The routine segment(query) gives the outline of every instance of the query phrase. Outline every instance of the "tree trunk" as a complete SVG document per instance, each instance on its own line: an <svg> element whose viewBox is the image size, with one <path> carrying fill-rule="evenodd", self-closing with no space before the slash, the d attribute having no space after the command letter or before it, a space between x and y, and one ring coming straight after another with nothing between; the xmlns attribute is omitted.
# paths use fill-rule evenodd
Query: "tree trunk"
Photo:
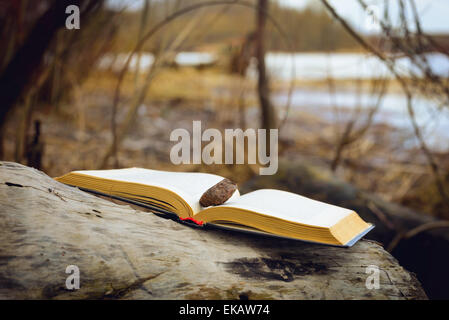
<svg viewBox="0 0 449 320"><path fill-rule="evenodd" d="M2 108L0 108L0 128L4 125L6 117L17 101L24 92L32 79L38 70L44 55L56 31L64 25L67 16L65 10L68 5L75 4L79 6L85 0L62 0L60 1L55 1L47 11L39 18L24 44L15 54L0 76L0 100L2 103Z"/></svg>
<svg viewBox="0 0 449 320"><path fill-rule="evenodd" d="M270 100L270 91L268 77L266 73L265 58L265 31L268 8L268 0L258 0L255 39L255 44L258 73L258 94L262 117L262 128L267 129L272 129L277 127L277 118L273 107ZM267 142L269 142L269 135L267 135Z"/></svg>
<svg viewBox="0 0 449 320"><path fill-rule="evenodd" d="M5 67L0 75L0 99L1 103L0 114L0 130L4 127L7 117L16 105L20 98L23 97L40 71L43 58L54 37L58 30L64 26L68 15L65 12L67 6L72 5L77 5L82 9L80 15L86 20L89 15L102 1L90 0L60 0L52 2L49 8L34 24L32 29L21 47L15 52L9 62ZM0 141L1 146L4 141Z"/></svg>

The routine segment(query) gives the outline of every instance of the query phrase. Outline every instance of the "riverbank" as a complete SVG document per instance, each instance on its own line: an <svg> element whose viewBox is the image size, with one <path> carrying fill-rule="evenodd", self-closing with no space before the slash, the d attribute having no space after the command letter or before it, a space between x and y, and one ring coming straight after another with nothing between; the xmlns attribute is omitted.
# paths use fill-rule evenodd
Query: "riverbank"
<svg viewBox="0 0 449 320"><path fill-rule="evenodd" d="M170 141L170 134L174 129L181 128L191 131L193 119L202 121L203 128L215 128L222 130L229 128L259 128L260 118L254 82L225 74L213 68L202 70L190 68L165 69L153 80L143 104L138 108L135 122L121 144L118 154L119 164L122 168L134 166L168 170L212 172L228 177L241 184L258 173L257 167L242 165L196 165L176 166L170 163L170 150L174 143ZM416 144L410 144L414 137L410 126L396 126L387 113L372 122L367 130L342 150L336 170L337 175L362 189L381 195L384 199L409 205L419 211L434 215L446 214L428 169L426 160ZM42 135L45 145L43 161L44 170L51 176L57 176L73 170L98 168L107 147L111 142L110 119L112 100L117 78L112 73L96 71L92 74L69 104L50 110L51 106L41 107L34 113L34 118L43 120ZM337 107L318 103L329 98L327 92L309 82L308 87L295 87L288 116L280 131L279 158L299 162L305 159L327 168L331 167L335 159L341 137L351 119L358 120L353 127L357 130L365 125L367 114L365 109L358 110L342 104ZM120 127L124 124L130 101L135 91L134 76L130 73L124 81L117 120ZM18 121L11 121L7 129L5 148L8 160L14 160L14 144L18 126ZM285 114L286 89L274 85L272 95L281 119ZM449 157L447 151L440 151L435 154L447 173L449 166ZM337 96L344 93L337 91Z"/></svg>

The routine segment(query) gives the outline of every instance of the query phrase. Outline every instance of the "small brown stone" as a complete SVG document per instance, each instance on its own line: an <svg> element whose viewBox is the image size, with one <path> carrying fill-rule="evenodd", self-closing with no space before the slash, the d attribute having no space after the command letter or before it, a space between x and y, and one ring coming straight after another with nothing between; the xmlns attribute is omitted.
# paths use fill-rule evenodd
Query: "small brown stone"
<svg viewBox="0 0 449 320"><path fill-rule="evenodd" d="M221 181L207 190L202 196L200 200L200 204L204 207L220 205L227 201L233 194L237 188L237 184L226 178Z"/></svg>

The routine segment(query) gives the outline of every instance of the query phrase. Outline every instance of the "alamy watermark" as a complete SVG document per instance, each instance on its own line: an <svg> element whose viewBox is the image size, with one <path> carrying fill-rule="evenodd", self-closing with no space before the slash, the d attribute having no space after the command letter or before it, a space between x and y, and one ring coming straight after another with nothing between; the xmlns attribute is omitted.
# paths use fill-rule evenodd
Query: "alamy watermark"
<svg viewBox="0 0 449 320"><path fill-rule="evenodd" d="M365 272L365 273L370 275L366 278L365 284L366 288L370 290L375 289L380 289L380 270L378 266L374 265L370 265L366 267Z"/></svg>
<svg viewBox="0 0 449 320"><path fill-rule="evenodd" d="M224 129L224 140L220 130L211 128L206 129L202 133L201 121L193 121L192 128L192 135L188 130L180 128L173 130L170 135L170 141L178 142L171 148L170 155L170 159L172 163L177 165L182 164L223 164L223 148L224 150L224 164L234 164L234 155L235 157L235 164L244 164L246 154L247 164L254 164L258 163L264 166L259 169L259 175L272 175L276 173L278 169L278 129L247 129L244 131L241 129ZM247 150L245 150L245 138L247 141ZM210 142L202 148L203 142Z"/></svg>
<svg viewBox="0 0 449 320"><path fill-rule="evenodd" d="M75 29L80 29L80 10L78 6L76 5L70 5L66 7L65 13L70 15L66 18L65 24L66 28L70 30Z"/></svg>
<svg viewBox="0 0 449 320"><path fill-rule="evenodd" d="M66 279L65 283L68 290L76 290L80 289L80 271L77 265L70 265L68 267L67 265L65 272L66 274L70 274Z"/></svg>

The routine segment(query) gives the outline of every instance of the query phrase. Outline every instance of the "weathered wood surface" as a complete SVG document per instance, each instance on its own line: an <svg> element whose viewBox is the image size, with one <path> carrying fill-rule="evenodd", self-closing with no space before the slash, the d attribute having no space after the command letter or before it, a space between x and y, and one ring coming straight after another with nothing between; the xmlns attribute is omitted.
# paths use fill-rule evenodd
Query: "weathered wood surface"
<svg viewBox="0 0 449 320"><path fill-rule="evenodd" d="M88 298L135 299L243 299L425 299L426 295L414 275L408 272L376 242L363 240L350 249L321 246L286 240L271 239L226 231L194 229L127 206L119 205L59 183L39 171L14 163L0 162L0 294L0 298L37 299L84 299ZM68 265L77 265L80 271L80 289L73 291L66 290L65 281L68 276L65 272ZM380 267L380 289L366 289L366 269L370 264Z"/></svg>

